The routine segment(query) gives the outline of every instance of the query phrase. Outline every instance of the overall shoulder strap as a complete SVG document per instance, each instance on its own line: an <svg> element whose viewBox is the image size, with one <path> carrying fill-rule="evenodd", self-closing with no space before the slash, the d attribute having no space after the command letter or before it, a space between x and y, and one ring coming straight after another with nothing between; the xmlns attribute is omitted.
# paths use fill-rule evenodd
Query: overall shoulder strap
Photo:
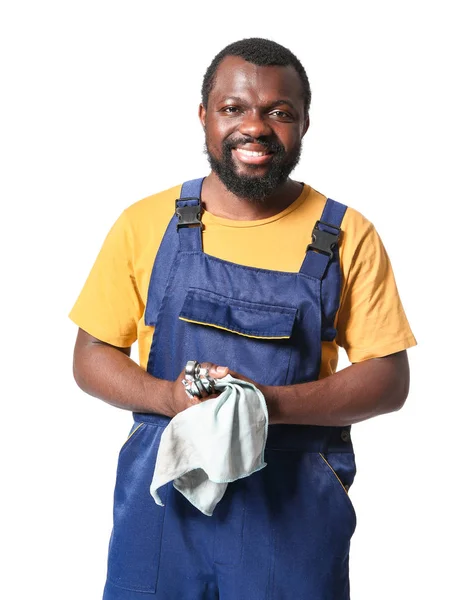
<svg viewBox="0 0 476 600"><path fill-rule="evenodd" d="M175 214L177 231L179 236L181 252L202 251L202 237L201 233L202 229L201 216L202 211L201 204L201 191L204 178L186 181L182 186L180 196L176 201L176 209Z"/></svg>
<svg viewBox="0 0 476 600"><path fill-rule="evenodd" d="M312 242L308 245L306 253L300 272L309 276L319 279L321 283L321 304L322 318L321 337L322 341L332 341L335 337L337 332L334 326L335 317L339 306L341 287L341 274L338 243L341 233L341 224L348 206L328 198L320 219L315 224L312 233Z"/></svg>
<svg viewBox="0 0 476 600"><path fill-rule="evenodd" d="M315 224L312 233L312 242L308 245L306 253L300 272L310 276L315 277L321 280L325 277L328 269L334 261L335 254L338 262L338 242L341 230L340 228L347 206L329 198L327 201L320 219Z"/></svg>
<svg viewBox="0 0 476 600"><path fill-rule="evenodd" d="M201 214L200 197L203 178L187 182L182 185L180 197L176 202L176 210L172 216L159 246L151 273L144 318L147 326L155 326L157 317L173 263L178 252L201 250ZM193 221L194 226L187 227L188 221ZM196 219L199 225L194 224Z"/></svg>

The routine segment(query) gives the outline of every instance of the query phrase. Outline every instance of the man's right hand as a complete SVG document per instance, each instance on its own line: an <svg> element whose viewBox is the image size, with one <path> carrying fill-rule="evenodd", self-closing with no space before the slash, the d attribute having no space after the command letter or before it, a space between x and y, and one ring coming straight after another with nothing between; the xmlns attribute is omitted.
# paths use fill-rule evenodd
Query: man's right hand
<svg viewBox="0 0 476 600"><path fill-rule="evenodd" d="M130 348L114 346L94 337L83 330L79 329L74 352L73 373L78 386L87 393L117 407L137 412L162 414L171 417L197 403L216 396L208 396L202 399L193 399L189 398L182 383L184 370L175 381L158 379L147 372L130 358ZM204 362L202 366L208 368L210 377L218 379L227 375L229 371L228 367L220 367L212 363Z"/></svg>
<svg viewBox="0 0 476 600"><path fill-rule="evenodd" d="M198 403L217 397L220 394L211 394L201 398L196 397L190 398L186 392L185 387L182 382L185 377L185 369L184 369L173 384L171 398L171 403L169 413L176 414ZM206 362L201 362L201 368L208 368L209 376L214 379L219 379L225 377L229 372L229 368Z"/></svg>

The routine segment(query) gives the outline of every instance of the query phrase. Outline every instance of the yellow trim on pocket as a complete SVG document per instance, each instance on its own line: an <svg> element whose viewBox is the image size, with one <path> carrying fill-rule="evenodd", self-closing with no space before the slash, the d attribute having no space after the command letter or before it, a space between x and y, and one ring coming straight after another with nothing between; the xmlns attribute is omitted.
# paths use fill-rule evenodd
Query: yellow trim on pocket
<svg viewBox="0 0 476 600"><path fill-rule="evenodd" d="M318 453L330 469L334 475L335 477L342 487L347 495L348 495L348 491L337 474L333 468L326 459L322 453Z"/></svg>
<svg viewBox="0 0 476 600"><path fill-rule="evenodd" d="M201 322L184 318L185 317L179 317L179 319L186 322L208 326L216 328L249 338L258 339L290 339L290 336L255 336L246 334L220 326L214 324Z"/></svg>

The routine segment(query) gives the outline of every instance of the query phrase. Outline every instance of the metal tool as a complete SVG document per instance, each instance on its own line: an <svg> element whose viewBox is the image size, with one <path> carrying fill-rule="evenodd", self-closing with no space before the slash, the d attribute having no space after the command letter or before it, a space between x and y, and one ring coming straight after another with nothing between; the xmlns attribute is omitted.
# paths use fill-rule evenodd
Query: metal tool
<svg viewBox="0 0 476 600"><path fill-rule="evenodd" d="M185 368L185 379L182 380L186 393L191 399L196 398L202 398L208 395L215 393L215 380L209 376L209 372L208 368L202 367L198 361L193 361L187 361Z"/></svg>

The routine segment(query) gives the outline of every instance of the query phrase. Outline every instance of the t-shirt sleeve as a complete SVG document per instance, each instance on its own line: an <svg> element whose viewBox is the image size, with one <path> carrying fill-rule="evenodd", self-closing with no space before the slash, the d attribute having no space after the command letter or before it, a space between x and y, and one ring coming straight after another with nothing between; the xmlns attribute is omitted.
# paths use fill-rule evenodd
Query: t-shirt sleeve
<svg viewBox="0 0 476 600"><path fill-rule="evenodd" d="M70 320L91 335L107 343L120 347L129 347L137 340L137 326L144 309L144 305L137 288L133 265L133 243L132 232L126 212L123 212L109 232L105 240L83 288L69 315Z"/></svg>
<svg viewBox="0 0 476 600"><path fill-rule="evenodd" d="M346 350L350 362L358 362L399 352L415 345L416 341L408 323L399 295L390 261L380 237L372 224L367 221L362 235L355 247L347 272L343 272L343 285L340 308L337 317L337 343Z"/></svg>

